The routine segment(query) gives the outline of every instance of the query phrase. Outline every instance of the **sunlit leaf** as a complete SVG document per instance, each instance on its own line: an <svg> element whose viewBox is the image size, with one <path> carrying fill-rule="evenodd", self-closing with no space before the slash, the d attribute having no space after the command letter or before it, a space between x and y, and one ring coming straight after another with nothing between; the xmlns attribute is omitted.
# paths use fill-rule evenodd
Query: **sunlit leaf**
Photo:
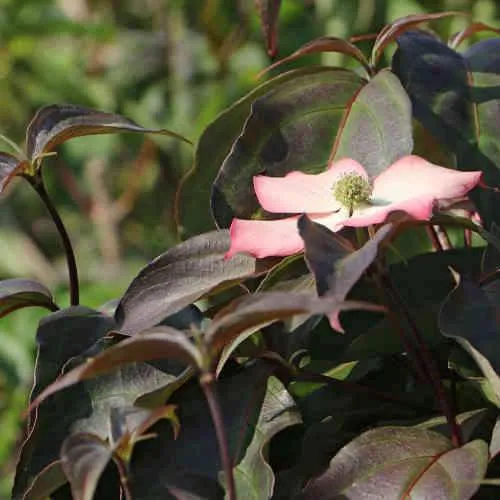
<svg viewBox="0 0 500 500"><path fill-rule="evenodd" d="M451 48L455 49L465 40L470 37L474 35L485 31L500 34L500 29L493 27L481 22L473 22L466 27L462 30L456 33L448 40L448 44Z"/></svg>
<svg viewBox="0 0 500 500"><path fill-rule="evenodd" d="M479 487L485 474L488 462L488 445L483 441L478 440L468 443L460 448L453 448L449 440L437 433L421 429L397 427L382 427L365 432L343 447L331 461L328 470L318 478L311 481L304 491L304 499L324 500L338 498L365 498L375 495L382 498L397 499L406 497L419 498L446 498L469 499Z"/></svg>
<svg viewBox="0 0 500 500"><path fill-rule="evenodd" d="M267 390L256 426L252 440L247 449L244 457L234 470L235 481L238 498L250 500L258 500L271 498L273 493L275 480L274 473L266 458L267 454L265 448L275 434L290 426L300 424L302 420L294 400L282 384L276 378L272 377L268 381Z"/></svg>
<svg viewBox="0 0 500 500"><path fill-rule="evenodd" d="M267 52L272 57L276 56L278 49L278 20L281 3L281 0L254 0L260 16L263 32L266 40Z"/></svg>
<svg viewBox="0 0 500 500"><path fill-rule="evenodd" d="M288 81L301 77L333 71L329 68L315 67L307 67L286 72L261 84L220 114L215 120L206 127L197 143L193 165L184 177L176 197L177 221L179 232L184 236L190 236L214 229L215 225L213 218L210 213L210 204L211 186L225 158L229 153L234 142L238 137L250 112L254 101Z"/></svg>
<svg viewBox="0 0 500 500"><path fill-rule="evenodd" d="M143 128L127 118L117 114L103 112L77 105L69 104L52 104L39 109L27 128L26 137L26 150L28 158L32 161L51 151L56 147L69 139L82 136L123 132L155 133L170 136L188 143L189 140L173 132L163 129L159 130Z"/></svg>
<svg viewBox="0 0 500 500"><path fill-rule="evenodd" d="M371 177L375 177L397 160L411 153L413 146L412 117L411 102L397 77L391 71L385 70L379 72L370 82L360 89L346 108L332 151L330 160L339 160L343 158L351 158L359 162L365 169Z"/></svg>
<svg viewBox="0 0 500 500"><path fill-rule="evenodd" d="M43 307L55 312L58 308L54 302L50 291L43 285L36 281L24 279L9 279L0 281L0 318L18 309L26 307Z"/></svg>
<svg viewBox="0 0 500 500"><path fill-rule="evenodd" d="M250 218L259 211L260 207L253 188L253 176L264 173L269 176L282 176L289 172L297 170L310 173L317 173L326 170L329 157L345 108L364 81L355 72L333 68L310 74L305 74L285 82L253 102L250 114L239 137L221 166L213 186L211 201L212 212L219 227L229 227L233 217Z"/></svg>
<svg viewBox="0 0 500 500"><path fill-rule="evenodd" d="M93 434L85 433L79 433L68 436L63 443L61 450L61 462L65 473L70 483L73 496L75 500L92 500L99 480L107 465L112 458L113 452L108 443Z"/></svg>
<svg viewBox="0 0 500 500"><path fill-rule="evenodd" d="M215 231L194 237L172 248L148 264L132 282L120 301L115 313L115 317L121 331L132 334L156 325L169 316L195 301L221 283L248 277L256 273L257 269L256 258L240 254L230 259L224 257L230 246L230 239L227 231Z"/></svg>
<svg viewBox="0 0 500 500"><path fill-rule="evenodd" d="M335 52L345 54L357 60L362 64L369 76L371 74L371 70L367 61L362 51L356 46L348 41L341 38L330 36L325 36L309 42L288 56L279 60L262 71L259 75L260 76L283 64L293 61L303 56L311 54L327 52Z"/></svg>
<svg viewBox="0 0 500 500"><path fill-rule="evenodd" d="M425 22L451 16L461 16L466 15L465 13L456 11L451 11L449 12L444 12L409 15L398 19L384 27L379 33L372 48L371 61L372 66L376 65L383 51L387 45L395 40L399 36L405 32Z"/></svg>

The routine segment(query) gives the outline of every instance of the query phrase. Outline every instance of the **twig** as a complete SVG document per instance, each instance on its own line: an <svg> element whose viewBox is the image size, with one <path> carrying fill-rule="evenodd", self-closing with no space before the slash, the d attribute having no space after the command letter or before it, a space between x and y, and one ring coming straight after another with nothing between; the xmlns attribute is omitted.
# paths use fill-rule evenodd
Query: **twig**
<svg viewBox="0 0 500 500"><path fill-rule="evenodd" d="M69 277L70 299L71 306L79 305L79 285L78 274L74 252L69 236L62 220L58 212L48 194L45 187L40 169L35 176L26 176L26 178L38 194L49 212L62 240L63 245L66 257Z"/></svg>
<svg viewBox="0 0 500 500"><path fill-rule="evenodd" d="M219 401L216 390L214 374L205 371L200 377L199 381L208 403L216 433L217 440L227 488L228 500L236 500L236 491L233 473L232 461L230 456L225 426Z"/></svg>

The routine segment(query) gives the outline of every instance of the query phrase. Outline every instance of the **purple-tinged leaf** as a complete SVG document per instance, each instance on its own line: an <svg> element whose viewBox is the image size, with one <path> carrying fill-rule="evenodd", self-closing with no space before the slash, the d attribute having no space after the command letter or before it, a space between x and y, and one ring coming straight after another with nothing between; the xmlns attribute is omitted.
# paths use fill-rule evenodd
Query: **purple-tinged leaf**
<svg viewBox="0 0 500 500"><path fill-rule="evenodd" d="M425 22L426 22L452 16L462 16L466 15L465 13L456 11L451 11L449 12L445 12L422 14L418 14L410 15L400 18L393 22L387 25L381 30L376 39L372 49L371 62L372 67L375 67L385 47L405 32Z"/></svg>
<svg viewBox="0 0 500 500"><path fill-rule="evenodd" d="M13 492L12 500L38 500L42 498L47 498L55 491L66 483L67 479L64 473L60 460L58 460L49 464L35 476L28 490L23 495L19 495Z"/></svg>
<svg viewBox="0 0 500 500"><path fill-rule="evenodd" d="M26 307L43 307L51 311L56 311L58 308L54 302L50 291L43 285L36 281L25 279L9 279L0 281L0 318L18 309Z"/></svg>
<svg viewBox="0 0 500 500"><path fill-rule="evenodd" d="M281 0L254 0L261 20L262 29L266 40L267 51L270 56L274 58L277 54L278 48L278 22L279 12L281 4Z"/></svg>
<svg viewBox="0 0 500 500"><path fill-rule="evenodd" d="M488 380L496 397L500 399L500 339L500 280L493 281L481 287L466 277L461 277L456 287L450 294L442 305L439 317L439 326L442 333L447 337L453 338L474 360L484 375Z"/></svg>
<svg viewBox="0 0 500 500"><path fill-rule="evenodd" d="M306 67L289 71L267 81L258 86L220 114L215 120L206 127L197 144L192 168L185 175L176 196L176 214L178 230L184 237L199 234L214 229L214 220L210 213L210 194L211 186L224 160L229 153L234 142L238 137L251 110L252 105L258 98L279 87L286 82L297 78L332 70L330 68L314 67Z"/></svg>
<svg viewBox="0 0 500 500"><path fill-rule="evenodd" d="M79 433L68 436L63 443L61 450L61 462L65 473L70 483L74 500L92 500L99 480L106 467L113 456L113 452L108 443L95 435L87 433Z"/></svg>
<svg viewBox="0 0 500 500"><path fill-rule="evenodd" d="M303 214L298 221L299 232L304 241L306 261L315 278L318 295L332 297L340 302L344 300L348 293L375 259L378 253L380 243L387 238L392 228L392 224L387 224L378 230L374 237L358 250L353 252L345 247L335 234L325 227L310 220L307 216ZM333 326L343 332L337 315L331 313L329 316Z"/></svg>
<svg viewBox="0 0 500 500"><path fill-rule="evenodd" d="M313 73L300 75L283 83L253 102L250 114L239 136L221 166L212 188L211 205L215 221L219 227L229 227L233 217L250 218L261 211L253 186L253 176L264 173L269 176L282 176L292 171L302 171L308 173L318 173L326 170L331 149L346 107L364 80L352 71L335 68L324 68Z"/></svg>
<svg viewBox="0 0 500 500"><path fill-rule="evenodd" d="M166 359L175 359L195 367L202 367L203 361L198 350L185 334L167 326L159 326L151 330L127 339L104 351L96 357L88 359L86 363L80 365L61 376L43 390L32 402L30 407L35 408L51 395L84 380L90 379L109 372L119 367L130 363Z"/></svg>
<svg viewBox="0 0 500 500"><path fill-rule="evenodd" d="M265 69L258 75L259 77L281 65L295 60L306 55L327 52L332 52L341 53L352 57L360 62L369 76L371 73L371 69L367 60L362 51L355 45L348 41L341 38L329 36L325 36L309 42L290 55L277 61Z"/></svg>
<svg viewBox="0 0 500 500"><path fill-rule="evenodd" d="M450 48L455 49L465 40L470 37L476 34L485 31L500 34L500 29L498 29L481 22L473 22L466 27L462 30L456 33L448 40L448 44Z"/></svg>
<svg viewBox="0 0 500 500"><path fill-rule="evenodd" d="M103 112L77 105L67 104L61 105L56 104L46 106L38 110L27 129L26 136L26 150L28 158L33 161L54 150L54 148L72 138L81 136L126 132L153 133L170 136L190 144L189 140L173 132L163 129L152 129L144 128L129 119L117 114Z"/></svg>
<svg viewBox="0 0 500 500"><path fill-rule="evenodd" d="M255 331L258 327L262 327L276 321L298 315L337 314L341 311L354 310L358 309L375 311L379 312L384 311L382 307L364 302L354 301L340 301L335 297L320 298L311 294L279 292L262 292L235 300L225 308L219 312L205 331L204 338L214 353L218 353L229 343L241 334L245 334L248 330Z"/></svg>
<svg viewBox="0 0 500 500"><path fill-rule="evenodd" d="M9 183L10 183L14 176L19 174L23 169L26 163L26 162L21 161L17 158L9 153L1 152L0 155L0 195Z"/></svg>
<svg viewBox="0 0 500 500"><path fill-rule="evenodd" d="M194 237L170 249L143 268L131 284L120 301L115 313L115 318L120 330L128 334L133 334L149 328L159 323L164 319L195 301L214 288L225 282L229 282L252 276L258 272L256 258L240 254L230 259L225 259L225 254L229 250L230 242L228 231L215 231Z"/></svg>
<svg viewBox="0 0 500 500"><path fill-rule="evenodd" d="M476 492L485 474L488 462L488 446L484 441L478 440L471 442L460 448L453 448L449 440L437 433L421 429L398 427L382 427L366 432L343 447L334 457L325 473L308 484L303 493L304 500L323 500L337 498L348 498L357 499L373 497L391 499L410 498L452 498L467 500Z"/></svg>
<svg viewBox="0 0 500 500"><path fill-rule="evenodd" d="M339 128L329 161L351 158L359 162L366 170L371 177L375 177L397 160L410 154L413 148L412 112L410 99L396 76L388 70L383 70L358 91L346 107L342 121Z"/></svg>
<svg viewBox="0 0 500 500"><path fill-rule="evenodd" d="M165 385L168 381L175 380L175 376L164 372L148 364L132 363L105 376L85 381L55 395L33 411L29 423L28 436L22 447L17 467L13 494L14 498L21 498L36 482L41 471L58 459L62 442L72 432L89 432L103 439L108 436L110 408L114 406L131 406L141 396ZM112 342L105 336L117 326L110 317L84 307L73 307L49 315L42 320L37 332L38 352L35 373L35 384L30 398L32 402L64 372L70 372L72 367L95 357Z"/></svg>
<svg viewBox="0 0 500 500"><path fill-rule="evenodd" d="M177 404L181 428L178 436L175 440L169 421L160 421L149 430L158 436L137 443L130 466L131 489L133 498L169 498L165 491L173 487L204 498L222 499L220 480L221 463L212 421L206 399L199 384L187 384L174 394L171 399L172 404ZM235 372L226 374L217 383L217 389L226 431L232 463L236 466L243 457L253 436L266 392L268 378L273 372L276 366L260 361Z"/></svg>
<svg viewBox="0 0 500 500"><path fill-rule="evenodd" d="M245 455L241 461L234 469L235 484L238 498L250 500L258 500L271 498L273 494L275 481L274 473L265 456L264 449L275 435L288 427L302 423L302 418L293 398L278 379L271 377L268 381L266 395L263 402L252 440L247 449Z"/></svg>

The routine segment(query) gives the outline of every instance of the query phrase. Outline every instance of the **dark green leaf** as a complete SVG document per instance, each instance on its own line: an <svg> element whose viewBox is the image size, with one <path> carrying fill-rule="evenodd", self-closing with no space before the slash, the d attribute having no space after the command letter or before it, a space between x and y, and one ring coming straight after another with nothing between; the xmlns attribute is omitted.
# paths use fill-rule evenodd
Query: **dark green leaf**
<svg viewBox="0 0 500 500"><path fill-rule="evenodd" d="M115 313L115 317L121 331L129 334L133 334L158 324L165 318L182 309L222 283L251 276L257 271L255 258L240 254L230 259L224 257L230 246L230 239L227 231L215 231L194 237L172 248L154 260L144 268L132 282L122 298Z"/></svg>
<svg viewBox="0 0 500 500"><path fill-rule="evenodd" d="M397 499L406 497L419 498L453 498L468 499L474 494L485 474L488 462L488 445L483 441L477 440L457 449L453 448L450 441L437 433L420 429L396 427L384 427L368 431L344 446L331 461L328 469L323 475L309 483L304 492L304 499L327 500L346 498L365 498L375 495L380 498Z"/></svg>
<svg viewBox="0 0 500 500"><path fill-rule="evenodd" d="M413 148L412 113L410 100L397 77L391 71L385 70L380 72L359 91L347 107L334 144L331 159L336 160L344 158L351 158L359 162L366 170L371 177L375 177L397 160L411 153Z"/></svg>
<svg viewBox="0 0 500 500"><path fill-rule="evenodd" d="M61 460L64 471L70 483L73 496L75 500L92 500L99 480L101 476L112 457L113 453L107 442L92 434L86 433L77 433L70 436L64 440L61 450Z"/></svg>
<svg viewBox="0 0 500 500"><path fill-rule="evenodd" d="M302 419L293 399L281 383L272 376L268 381L266 394L256 426L252 440L246 451L245 456L234 470L234 474L238 498L249 500L258 500L271 498L273 493L275 480L273 471L266 459L264 448L276 434L287 427L301 423Z"/></svg>
<svg viewBox="0 0 500 500"><path fill-rule="evenodd" d="M26 137L26 147L28 158L32 161L51 151L56 147L69 139L82 136L123 132L156 133L170 136L185 142L190 143L187 139L173 132L164 129L160 130L143 128L127 118L116 114L103 112L77 105L67 104L63 105L55 104L39 109L27 128Z"/></svg>
<svg viewBox="0 0 500 500"><path fill-rule="evenodd" d="M218 448L213 426L206 400L198 384L193 383L185 386L173 395L171 402L177 406L181 428L177 439L175 439L170 424L162 421L150 428L158 437L137 443L130 466L131 474L131 488L134 499L171 498L165 493L173 487L204 498L223 499L223 494L219 485L221 467ZM267 381L274 368L268 364L259 362L228 376L223 377L217 381L217 390L221 406L233 464L238 464L243 457L253 437L263 401L266 393Z"/></svg>
<svg viewBox="0 0 500 500"><path fill-rule="evenodd" d="M439 326L443 334L456 340L475 361L489 382L496 396L500 398L500 358L499 339L500 331L499 327L500 281L495 281L481 287L477 285L469 279L462 277L456 287L450 294L442 306L439 318Z"/></svg>
<svg viewBox="0 0 500 500"><path fill-rule="evenodd" d="M266 40L267 52L272 57L276 56L278 49L278 22L279 12L281 4L281 0L254 0L260 16L262 28Z"/></svg>
<svg viewBox="0 0 500 500"><path fill-rule="evenodd" d="M484 274L488 274L496 272L500 267L500 248L491 242L488 242L488 244L483 255L482 264L482 271ZM492 235L496 238L500 238L500 227L496 223L492 223L490 230Z"/></svg>
<svg viewBox="0 0 500 500"><path fill-rule="evenodd" d="M4 152L0 152L0 193L2 193L7 185L11 182L12 178L22 170L24 163L14 156Z"/></svg>
<svg viewBox="0 0 500 500"><path fill-rule="evenodd" d="M415 14L402 17L387 25L379 32L372 49L371 60L372 67L376 65L385 47L405 32L425 22L451 16L466 15L461 12L440 12L438 13Z"/></svg>
<svg viewBox="0 0 500 500"><path fill-rule="evenodd" d="M337 236L325 227L310 220L307 216L303 214L298 221L299 233L304 241L305 249L305 255L308 265L315 277L317 290L320 296L330 296L339 301L343 301L349 292L377 256L379 245L388 235L392 228L391 223L379 229L374 237L359 250L352 252L344 246ZM338 328L342 327L335 318L334 322ZM330 313L330 318L334 317Z"/></svg>
<svg viewBox="0 0 500 500"><path fill-rule="evenodd" d="M185 334L166 326L159 326L134 337L129 338L106 350L94 358L89 359L83 364L64 374L43 390L32 402L32 406L36 407L51 395L65 388L87 379L91 379L103 374L108 373L119 367L133 363L163 359L175 359L196 367L202 366L202 359L198 350Z"/></svg>
<svg viewBox="0 0 500 500"><path fill-rule="evenodd" d="M222 113L205 129L198 142L193 165L184 178L176 198L178 220L179 232L188 236L199 234L214 228L214 221L210 213L210 189L219 169L243 127L254 101L288 81L309 75L332 71L328 68L308 67L290 71L273 78L257 87Z"/></svg>
<svg viewBox="0 0 500 500"><path fill-rule="evenodd" d="M489 56L496 53L499 45L493 41L493 46L482 42L472 47L465 58L429 34L421 32L408 32L398 38L398 48L393 59L393 68L411 98L414 115L432 135L456 155L457 167L461 170L471 170L479 168L483 171L485 184L494 186L500 184L500 160L498 142L498 118L500 95L500 58ZM487 190L477 190L471 194L487 227L498 217L499 211L497 194Z"/></svg>
<svg viewBox="0 0 500 500"><path fill-rule="evenodd" d="M233 217L251 218L260 209L253 187L253 176L264 173L269 176L282 176L289 172L298 170L310 173L318 173L326 169L333 142L335 138L347 104L364 81L352 71L333 68L310 74L301 75L280 85L253 102L251 112L240 135L221 167L213 186L211 202L212 212L219 227L229 227Z"/></svg>
<svg viewBox="0 0 500 500"><path fill-rule="evenodd" d="M43 307L55 312L58 308L54 302L50 291L43 285L35 281L26 279L9 279L0 281L0 318L18 309L26 307Z"/></svg>

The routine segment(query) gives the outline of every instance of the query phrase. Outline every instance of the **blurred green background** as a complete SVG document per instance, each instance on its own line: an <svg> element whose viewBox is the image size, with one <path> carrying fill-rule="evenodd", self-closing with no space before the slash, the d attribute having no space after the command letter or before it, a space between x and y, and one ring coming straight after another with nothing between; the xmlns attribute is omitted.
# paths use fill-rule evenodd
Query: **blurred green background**
<svg viewBox="0 0 500 500"><path fill-rule="evenodd" d="M169 128L195 141L219 112L257 85L256 74L270 63L264 47L259 20L252 0L0 0L0 133L23 145L25 127L38 108L49 103L75 103L126 115L146 127ZM192 152L189 147L171 139L123 135L90 137L72 140L60 148L58 156L47 161L44 170L48 188L72 236L80 271L82 303L94 307L119 296L141 266L179 240L174 219L174 198L181 176L191 166ZM472 14L472 18L498 27L500 2L491 0L281 0L279 55L287 55L311 39L326 35L344 37L377 32L385 23L407 14L458 9ZM27 183L17 179L0 201L0 279L27 277L38 279L52 289L61 307L68 303L65 281L65 263L57 233L40 202ZM16 312L0 321L0 498L8 498L23 425L22 417L33 376L36 325L45 312L31 309ZM463 17L434 22L432 26L445 38L465 25ZM304 58L298 64L323 63L337 65L353 64L341 55L329 54ZM200 200L200 210L208 209L208 200ZM0 148L9 151L7 143ZM370 41L360 47L369 48Z"/></svg>

